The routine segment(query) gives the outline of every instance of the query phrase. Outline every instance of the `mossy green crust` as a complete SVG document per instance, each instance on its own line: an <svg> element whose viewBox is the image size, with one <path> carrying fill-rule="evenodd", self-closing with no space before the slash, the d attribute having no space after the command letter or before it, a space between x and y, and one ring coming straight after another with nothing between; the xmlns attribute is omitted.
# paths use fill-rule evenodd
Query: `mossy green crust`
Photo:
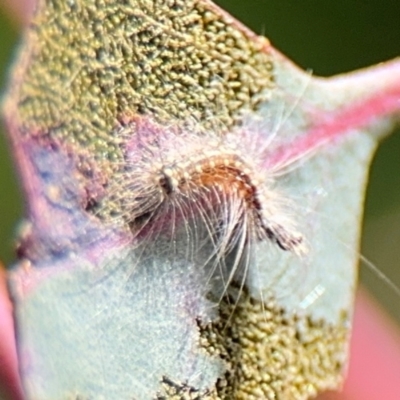
<svg viewBox="0 0 400 400"><path fill-rule="evenodd" d="M239 117L241 108L256 108L261 90L272 86L272 65L267 50L268 40L254 37L251 41L246 31L232 25L231 21L207 2L188 0L138 0L118 1L96 0L40 0L37 14L28 33L25 55L29 58L24 71L19 70L16 79L22 83L15 93L23 132L33 132L68 145L78 153L82 151L100 161L111 160L110 166L120 158L119 140L113 132L119 120L137 114L146 114L164 122L193 118L201 124L221 124L228 128Z"/></svg>
<svg viewBox="0 0 400 400"><path fill-rule="evenodd" d="M346 350L349 336L348 319L345 314L337 326L321 321L316 321L308 316L300 316L288 313L272 300L265 303L252 298L243 292L238 303L233 300L229 302L225 301L221 304L219 321L201 327L201 346L213 356L217 356L225 360L227 367L225 379L221 379L217 385L218 399L246 400L267 399L279 399L292 400L310 399L325 390L336 390L342 381L342 372L346 362L347 354Z"/></svg>
<svg viewBox="0 0 400 400"><path fill-rule="evenodd" d="M293 400L310 399L325 390L335 390L342 382L342 372L346 362L346 350L349 333L347 316L343 315L342 319L337 326L320 321L314 321L311 317L287 313L272 300L264 304L250 297L248 293L242 293L239 301L224 299L220 308L220 317L218 321L205 325L200 324L200 346L212 356L222 358L226 364L226 375L219 379L215 388L202 392L183 383L173 382L166 377L162 383L163 391L155 400L272 400L276 399Z"/></svg>

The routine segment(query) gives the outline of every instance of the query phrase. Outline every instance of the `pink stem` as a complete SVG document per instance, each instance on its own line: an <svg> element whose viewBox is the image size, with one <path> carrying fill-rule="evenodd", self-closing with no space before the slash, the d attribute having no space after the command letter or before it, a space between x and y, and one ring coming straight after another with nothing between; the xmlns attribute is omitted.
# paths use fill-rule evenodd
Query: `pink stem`
<svg viewBox="0 0 400 400"><path fill-rule="evenodd" d="M357 102L350 101L351 105L343 108L338 111L321 113L322 117L316 125L288 145L287 143L278 148L268 159L266 167L272 167L286 164L298 159L326 143L346 135L352 130L364 127L379 119L396 113L400 118L400 60L399 59L368 70L353 73L343 78L331 78L334 83L330 90L345 90L351 93L351 87L358 88L378 82L382 82L381 86L364 99ZM329 90L329 86L324 87Z"/></svg>

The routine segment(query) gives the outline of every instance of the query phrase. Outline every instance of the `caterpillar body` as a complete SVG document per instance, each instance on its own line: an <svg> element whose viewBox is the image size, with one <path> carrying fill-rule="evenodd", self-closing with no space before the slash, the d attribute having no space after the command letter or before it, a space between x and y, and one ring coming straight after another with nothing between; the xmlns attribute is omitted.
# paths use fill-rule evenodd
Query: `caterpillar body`
<svg viewBox="0 0 400 400"><path fill-rule="evenodd" d="M240 242L243 249L255 240L267 240L277 245L279 249L301 255L307 252L304 237L294 227L295 225L286 213L286 200L283 195L274 189L274 171L267 171L262 167L264 158L268 156L268 145L263 145L259 137L242 126L229 133L219 135L199 129L195 123L175 124L164 126L144 117L138 117L122 127L119 134L126 138L124 150L126 163L123 167L120 175L113 178L115 188L111 190L113 203L120 203L123 219L129 226L135 238L139 241L148 236L167 232L171 235L178 225L187 225L190 220L197 226L201 220L213 242L220 259L224 257Z"/></svg>

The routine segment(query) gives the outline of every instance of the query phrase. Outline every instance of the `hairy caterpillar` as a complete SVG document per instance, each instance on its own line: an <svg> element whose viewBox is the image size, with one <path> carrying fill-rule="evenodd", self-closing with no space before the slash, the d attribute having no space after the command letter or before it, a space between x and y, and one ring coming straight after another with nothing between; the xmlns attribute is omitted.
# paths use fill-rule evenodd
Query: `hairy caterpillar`
<svg viewBox="0 0 400 400"><path fill-rule="evenodd" d="M137 117L121 127L118 133L123 139L126 162L114 178L110 190L112 204L119 204L120 210L119 214L129 227L136 242L152 245L158 235L167 235L172 242L178 236L177 231L183 228L191 253L190 257L210 239L214 250L209 257L216 256L216 262L229 266L230 273L236 273L240 261L255 241L268 241L279 249L301 256L307 253L306 239L297 231L288 211L290 202L275 187L274 173L280 173L280 167L266 171L262 166L271 149L270 142L260 137L254 130L246 129L246 123L235 128L229 133L217 134L218 130L200 129L194 121L164 126L147 117ZM235 254L234 261L226 262L227 258L231 253Z"/></svg>

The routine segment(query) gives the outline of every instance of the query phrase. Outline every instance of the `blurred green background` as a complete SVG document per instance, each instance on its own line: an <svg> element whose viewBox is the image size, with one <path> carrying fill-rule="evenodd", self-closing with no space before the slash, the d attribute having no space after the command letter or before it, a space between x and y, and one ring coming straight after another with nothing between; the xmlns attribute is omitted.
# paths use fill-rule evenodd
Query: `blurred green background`
<svg viewBox="0 0 400 400"><path fill-rule="evenodd" d="M327 76L348 71L378 63L400 55L400 0L221 0L216 2L242 21L256 32L265 34L275 46L305 69L310 69L317 75ZM384 141L378 152L373 165L366 204L366 210L362 254L370 260L396 285L400 288L400 130ZM0 258L8 264L13 261L12 242L16 224L23 213L23 206L18 187L18 180L14 170L4 133L0 132ZM7 78L7 71L15 53L18 32L17 26L8 19L5 12L0 9L0 85L3 89ZM400 322L400 295L391 290L369 267L361 266L361 280Z"/></svg>

